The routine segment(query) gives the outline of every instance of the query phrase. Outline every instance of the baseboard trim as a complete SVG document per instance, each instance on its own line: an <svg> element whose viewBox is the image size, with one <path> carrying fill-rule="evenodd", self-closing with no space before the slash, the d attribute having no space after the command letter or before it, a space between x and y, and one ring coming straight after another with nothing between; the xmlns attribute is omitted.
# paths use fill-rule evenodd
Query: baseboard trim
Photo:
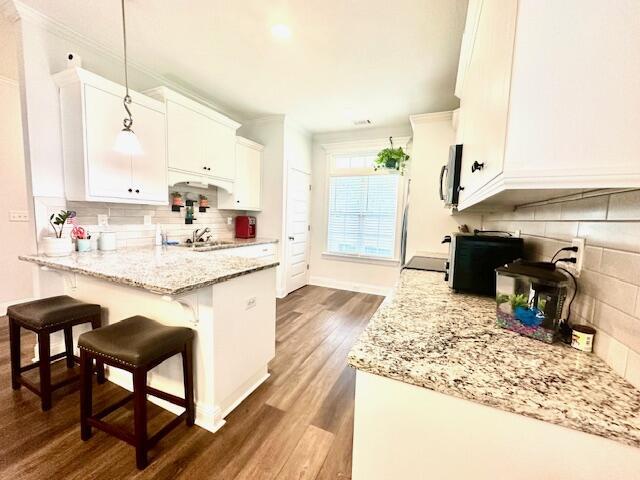
<svg viewBox="0 0 640 480"><path fill-rule="evenodd" d="M344 281L326 277L311 276L309 279L309 284L311 285L337 289L385 296L392 294L395 288L394 286L384 286Z"/></svg>
<svg viewBox="0 0 640 480"><path fill-rule="evenodd" d="M19 299L4 302L0 302L0 316L4 316L8 313L7 312L8 307L13 305L30 301L36 300L36 298L32 297L29 298Z"/></svg>

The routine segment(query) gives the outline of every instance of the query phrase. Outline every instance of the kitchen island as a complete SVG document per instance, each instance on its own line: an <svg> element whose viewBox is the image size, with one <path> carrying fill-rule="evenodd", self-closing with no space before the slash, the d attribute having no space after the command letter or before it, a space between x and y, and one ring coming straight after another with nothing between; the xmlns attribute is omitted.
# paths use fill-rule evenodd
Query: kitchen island
<svg viewBox="0 0 640 480"><path fill-rule="evenodd" d="M271 258L248 258L226 254L218 249L203 251L180 247L138 247L109 252L75 253L67 257L21 256L20 259L40 266L41 284L60 276L64 277L64 293L84 301L100 304L103 308L103 326L136 315L147 316L167 325L186 326L195 330L194 355L194 381L197 425L214 432L224 424L224 417L269 376L267 365L275 354L275 268L279 263ZM182 365L179 357L173 357L152 370L149 376L149 385L179 396L183 395ZM110 367L107 372L108 380L132 390L132 379L125 371ZM179 414L183 409L151 396L150 401ZM75 340L84 329L79 326L73 329ZM52 354L56 342L52 337Z"/></svg>
<svg viewBox="0 0 640 480"><path fill-rule="evenodd" d="M594 355L581 352L561 344L550 345L501 329L495 325L496 302L490 298L452 293L438 273L404 270L395 296L378 310L347 358L350 365L357 369L353 461L353 480L399 478L426 479L495 479L499 478L530 479L636 479L640 468L640 392Z"/></svg>

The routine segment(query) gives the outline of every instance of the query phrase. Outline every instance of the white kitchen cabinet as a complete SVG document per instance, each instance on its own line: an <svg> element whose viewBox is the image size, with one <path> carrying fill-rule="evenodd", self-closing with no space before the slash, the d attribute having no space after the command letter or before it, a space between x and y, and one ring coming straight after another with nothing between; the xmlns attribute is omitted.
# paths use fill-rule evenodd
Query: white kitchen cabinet
<svg viewBox="0 0 640 480"><path fill-rule="evenodd" d="M233 193L228 193L218 189L218 208L232 210L247 210L254 211L261 210L262 161L262 156L263 146L242 137L236 137L235 152L236 166Z"/></svg>
<svg viewBox="0 0 640 480"><path fill-rule="evenodd" d="M169 176L169 184L192 182L216 186L232 192L236 172L235 157L235 133L240 124L205 106L165 87L159 87L145 92L145 93L166 103L166 111Z"/></svg>
<svg viewBox="0 0 640 480"><path fill-rule="evenodd" d="M640 188L640 136L636 134L640 119L640 90L636 85L640 76L640 56L629 55L629 45L640 45L640 26L637 6L632 2L625 2L613 10L598 0L568 0L561 2L549 0L470 0L467 27L474 41L463 41L456 94L461 98L459 133L464 147L459 210L502 208L597 188ZM471 166L476 161L485 167L471 174Z"/></svg>
<svg viewBox="0 0 640 480"><path fill-rule="evenodd" d="M54 78L60 89L61 118L66 196L68 200L153 204L168 204L165 115L164 104L131 90L132 103L130 107L134 121L133 128L142 146L143 154L134 156L120 154L114 151L115 138L121 129L125 112L122 101L125 91L124 87L79 68L72 68L56 74Z"/></svg>

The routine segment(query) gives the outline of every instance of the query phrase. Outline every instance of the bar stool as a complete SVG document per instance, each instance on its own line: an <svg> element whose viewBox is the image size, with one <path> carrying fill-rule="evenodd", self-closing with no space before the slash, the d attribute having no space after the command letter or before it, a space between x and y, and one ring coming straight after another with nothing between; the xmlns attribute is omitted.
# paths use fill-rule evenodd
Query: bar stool
<svg viewBox="0 0 640 480"><path fill-rule="evenodd" d="M86 441L92 436L91 427L95 427L120 439L135 447L137 468L144 469L147 465L147 451L174 428L185 418L188 426L193 426L195 416L193 387L192 341L195 333L190 328L165 326L151 319L141 316L134 316L105 327L81 334L78 343L80 350L81 376L81 438ZM128 371L133 374L133 392L96 414L92 414L92 392L91 367L93 358L108 365ZM147 385L147 375L150 370L179 352L182 356L185 398L183 398L158 390ZM185 408L185 412L175 418L151 437L147 436L147 411L146 398L148 394ZM134 433L104 422L102 418L128 403L132 398L134 402Z"/></svg>
<svg viewBox="0 0 640 480"><path fill-rule="evenodd" d="M10 337L11 375L12 387L15 391L23 385L41 397L41 406L43 411L50 410L52 402L52 391L74 382L78 379L78 374L52 385L50 363L66 356L67 367L71 369L78 360L73 354L73 347L72 326L89 322L94 329L101 327L100 305L85 303L68 296L62 295L14 305L7 308L7 315L9 319ZM38 340L39 360L26 366L21 366L20 327L35 332ZM50 351L50 334L64 329L65 351L51 356ZM39 367L40 382L39 386L21 376L23 372ZM104 382L104 368L99 361L96 367L100 384Z"/></svg>

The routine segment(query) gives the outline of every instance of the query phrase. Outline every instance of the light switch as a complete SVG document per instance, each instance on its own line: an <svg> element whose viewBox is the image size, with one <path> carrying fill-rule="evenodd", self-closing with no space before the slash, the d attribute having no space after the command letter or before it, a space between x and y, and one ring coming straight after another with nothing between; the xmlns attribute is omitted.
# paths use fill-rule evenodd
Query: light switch
<svg viewBox="0 0 640 480"><path fill-rule="evenodd" d="M108 220L109 216L105 214L98 214L97 219L99 227L100 226L107 226L108 224Z"/></svg>
<svg viewBox="0 0 640 480"><path fill-rule="evenodd" d="M27 211L10 211L9 214L9 221L12 222L28 222L29 220L29 216Z"/></svg>

